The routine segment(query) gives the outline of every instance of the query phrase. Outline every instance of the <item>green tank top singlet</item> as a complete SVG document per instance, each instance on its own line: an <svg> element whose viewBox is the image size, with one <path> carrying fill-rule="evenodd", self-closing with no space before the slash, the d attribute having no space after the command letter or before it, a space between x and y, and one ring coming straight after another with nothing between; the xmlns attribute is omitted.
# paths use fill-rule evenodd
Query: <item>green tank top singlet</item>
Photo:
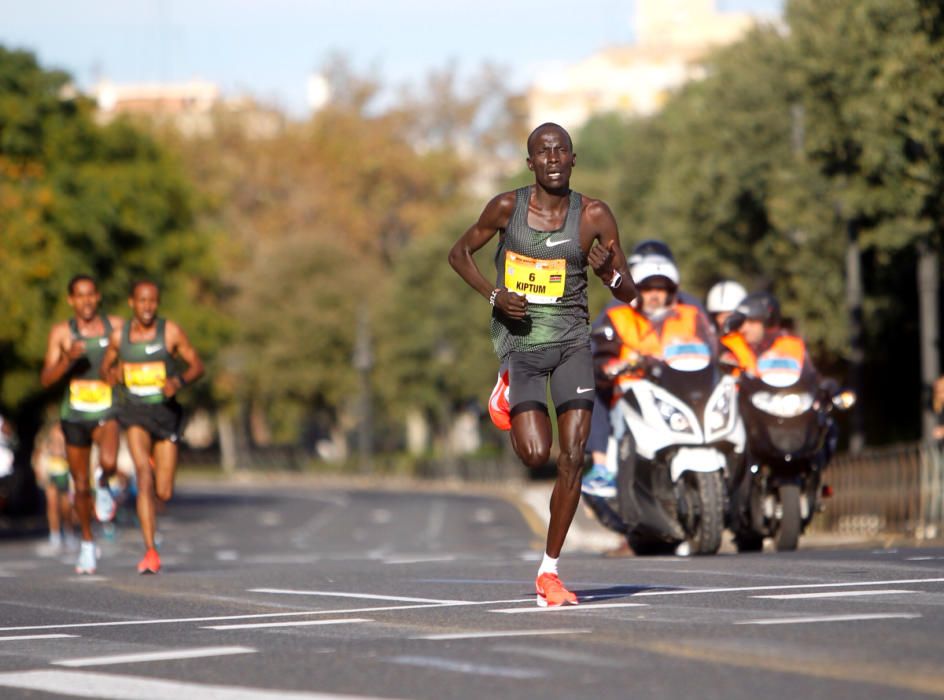
<svg viewBox="0 0 944 700"><path fill-rule="evenodd" d="M493 310L490 333L496 354L502 360L511 352L536 350L556 346L568 346L589 342L589 318L587 292L586 257L580 246L579 233L582 195L572 191L564 225L556 231L539 231L528 226L528 206L531 189L529 185L516 190L516 204L510 220L500 240L495 259L497 271L497 285L527 296L529 301L527 316L521 320L509 319L497 309Z"/></svg>
<svg viewBox="0 0 944 700"><path fill-rule="evenodd" d="M112 328L107 316L102 316L104 335L98 336L81 336L75 317L69 320L69 328L73 341L83 341L85 345L85 353L76 363L70 376L68 388L60 407L60 419L70 421L98 421L112 416L114 407L112 387L100 379L100 366L108 345Z"/></svg>
<svg viewBox="0 0 944 700"><path fill-rule="evenodd" d="M126 322L122 330L119 355L122 365L123 400L129 403L140 404L158 404L167 400L163 393L163 388L171 372L173 357L166 347L165 336L165 319L159 317L156 321L156 333L154 338L143 342L130 342L131 321Z"/></svg>

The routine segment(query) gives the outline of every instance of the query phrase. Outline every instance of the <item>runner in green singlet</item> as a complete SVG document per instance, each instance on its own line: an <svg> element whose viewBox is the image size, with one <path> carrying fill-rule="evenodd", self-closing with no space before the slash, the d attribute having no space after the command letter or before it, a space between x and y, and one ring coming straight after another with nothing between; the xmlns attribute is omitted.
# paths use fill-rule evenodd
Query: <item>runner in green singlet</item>
<svg viewBox="0 0 944 700"><path fill-rule="evenodd" d="M200 378L204 371L201 359L184 332L175 322L157 316L160 297L158 285L150 281L137 281L132 286L129 302L133 315L123 328L113 332L101 366L101 376L113 384L121 382L121 399L118 410L118 422L126 429L129 448L135 465L137 480L137 509L146 550L138 566L139 573L158 573L162 566L155 546L156 518L156 498L166 503L172 496L177 463L177 448L182 422L182 410L175 397L180 389ZM187 366L183 373L174 374L175 358L180 358Z"/></svg>
<svg viewBox="0 0 944 700"><path fill-rule="evenodd" d="M62 429L65 437L67 457L75 491L75 508L83 536L75 571L81 574L93 574L96 569L96 555L91 526L92 500L90 485L90 459L92 442L98 444L101 469L96 490L95 509L98 520L109 520L114 516L115 504L108 487L108 478L115 473L119 440L119 430L115 418L111 387L99 378L99 367L111 332L122 327L121 318L99 314L101 297L94 279L87 275L76 275L68 284L68 301L74 312L74 318L57 324L50 330L44 362L40 377L42 386L49 387L67 377L68 386L60 411Z"/></svg>
<svg viewBox="0 0 944 700"><path fill-rule="evenodd" d="M577 597L564 587L557 574L557 561L580 498L580 477L595 393L589 334L586 272L588 264L619 300L629 303L636 294L620 245L616 222L607 204L570 190L570 175L576 159L569 134L559 125L547 123L536 128L528 138L528 166L535 176L535 184L496 196L486 206L479 218L458 240L449 253L449 262L464 280L492 304L491 338L499 359L509 367L511 440L516 453L529 468L541 467L548 461L552 444L552 429L546 403L548 383L556 409L560 448L545 553L535 584L538 606L577 604ZM472 256L498 233L500 237L496 256L497 284L493 284L480 271Z"/></svg>

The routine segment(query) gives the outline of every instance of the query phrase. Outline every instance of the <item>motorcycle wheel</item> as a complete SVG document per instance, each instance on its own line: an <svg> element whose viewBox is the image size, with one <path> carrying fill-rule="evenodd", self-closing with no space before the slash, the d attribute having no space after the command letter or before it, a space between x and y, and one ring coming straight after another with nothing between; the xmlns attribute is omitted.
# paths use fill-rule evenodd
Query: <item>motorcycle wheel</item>
<svg viewBox="0 0 944 700"><path fill-rule="evenodd" d="M800 488L794 484L786 484L780 486L778 490L782 514L774 540L777 551L793 551L797 549L801 526L800 497Z"/></svg>
<svg viewBox="0 0 944 700"><path fill-rule="evenodd" d="M697 505L697 513L693 523L694 527L690 534L689 541L693 554L715 554L719 550L724 523L724 487L721 471L707 473L691 473L685 476L685 487Z"/></svg>

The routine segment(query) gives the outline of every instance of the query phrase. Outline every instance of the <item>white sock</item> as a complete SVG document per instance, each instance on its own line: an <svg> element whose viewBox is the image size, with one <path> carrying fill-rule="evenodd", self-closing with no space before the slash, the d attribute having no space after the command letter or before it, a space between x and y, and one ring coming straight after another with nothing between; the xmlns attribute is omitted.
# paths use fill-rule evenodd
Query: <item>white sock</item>
<svg viewBox="0 0 944 700"><path fill-rule="evenodd" d="M539 576L545 573L558 574L558 564L559 558L552 558L545 552L542 562L539 568L538 575Z"/></svg>

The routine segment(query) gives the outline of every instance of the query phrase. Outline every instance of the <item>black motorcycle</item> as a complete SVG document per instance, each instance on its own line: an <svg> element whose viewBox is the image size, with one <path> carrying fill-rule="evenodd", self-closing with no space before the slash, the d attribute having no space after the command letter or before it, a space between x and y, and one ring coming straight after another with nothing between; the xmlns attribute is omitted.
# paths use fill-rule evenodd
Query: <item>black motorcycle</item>
<svg viewBox="0 0 944 700"><path fill-rule="evenodd" d="M762 550L764 537L772 537L777 551L794 551L797 547L799 538L821 506L822 475L836 447L837 431L832 411L849 409L856 402L852 391L840 391L833 380L821 381L811 368L804 368L796 373L796 381L784 380L785 374L773 365L774 374L755 376L744 374L739 379L739 408L747 433L746 457L732 476L729 520L739 552Z"/></svg>

